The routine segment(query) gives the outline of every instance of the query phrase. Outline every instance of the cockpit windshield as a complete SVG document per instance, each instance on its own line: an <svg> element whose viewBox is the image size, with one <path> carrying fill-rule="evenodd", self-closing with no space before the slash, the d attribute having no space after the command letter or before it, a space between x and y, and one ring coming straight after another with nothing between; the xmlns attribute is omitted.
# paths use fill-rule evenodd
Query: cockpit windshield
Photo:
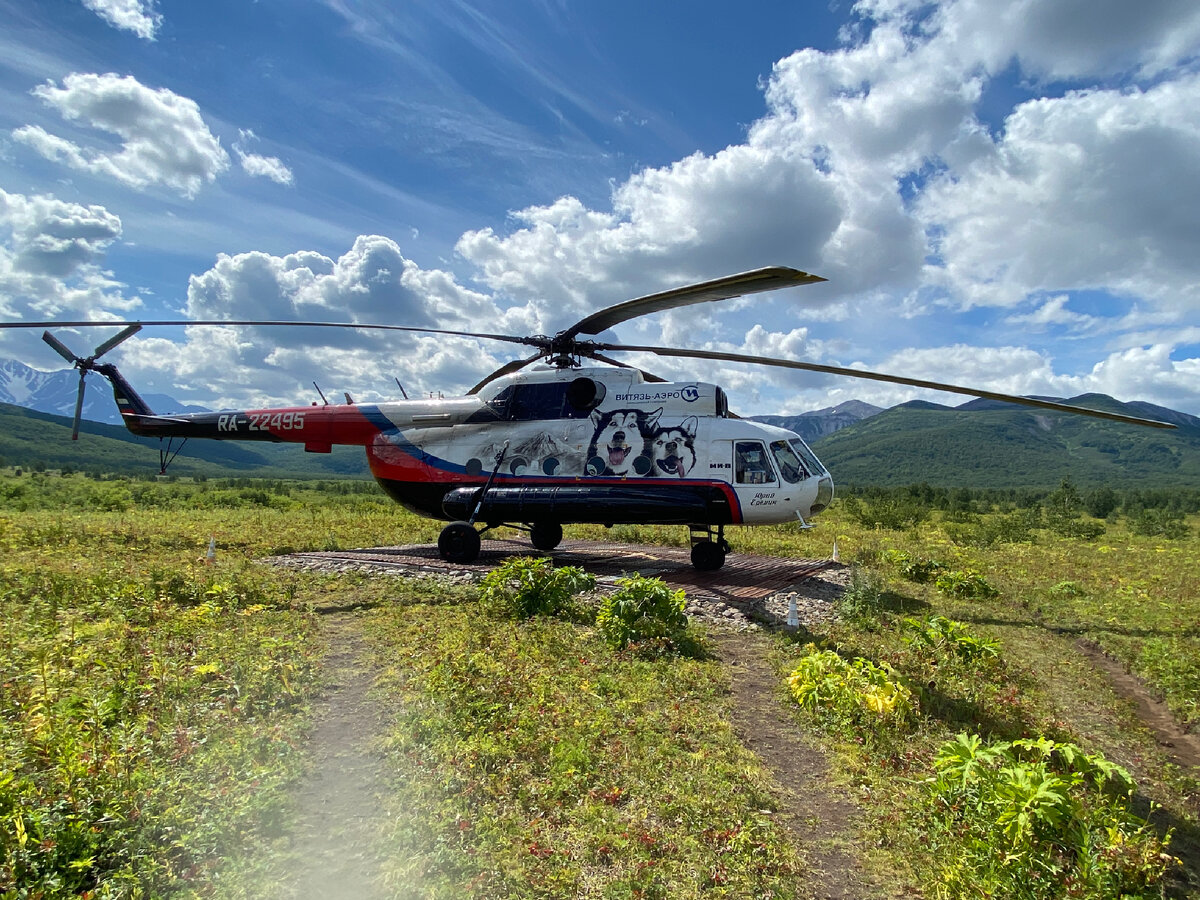
<svg viewBox="0 0 1200 900"><path fill-rule="evenodd" d="M814 475L819 475L826 474L826 469L807 445L801 440L797 438L788 440L788 442L792 448L804 463L807 473L806 477L810 477Z"/></svg>
<svg viewBox="0 0 1200 900"><path fill-rule="evenodd" d="M788 483L797 483L806 479L811 475L804 463L788 441L780 440L771 443L770 448L782 477Z"/></svg>

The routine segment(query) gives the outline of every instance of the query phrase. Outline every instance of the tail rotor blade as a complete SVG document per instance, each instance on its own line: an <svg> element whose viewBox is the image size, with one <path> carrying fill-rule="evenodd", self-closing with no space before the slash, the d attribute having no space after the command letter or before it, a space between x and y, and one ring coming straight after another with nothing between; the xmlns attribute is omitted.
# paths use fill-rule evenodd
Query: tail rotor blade
<svg viewBox="0 0 1200 900"><path fill-rule="evenodd" d="M43 341L46 343L68 362L73 365L79 360L68 347L54 336L48 329L43 335Z"/></svg>
<svg viewBox="0 0 1200 900"><path fill-rule="evenodd" d="M113 337L105 341L95 348L95 352L92 358L97 359L114 348L121 343L141 330L142 324L135 323L130 325Z"/></svg>
<svg viewBox="0 0 1200 900"><path fill-rule="evenodd" d="M82 411L85 395L85 380L86 370L81 368L73 422L72 436L72 440L78 440Z"/></svg>

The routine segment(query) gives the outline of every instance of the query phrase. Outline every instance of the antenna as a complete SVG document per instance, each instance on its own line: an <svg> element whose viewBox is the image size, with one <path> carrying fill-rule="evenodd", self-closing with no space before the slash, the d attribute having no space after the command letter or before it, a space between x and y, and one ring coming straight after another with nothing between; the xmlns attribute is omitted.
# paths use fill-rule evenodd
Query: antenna
<svg viewBox="0 0 1200 900"><path fill-rule="evenodd" d="M321 398L324 405L329 405L329 402L317 384L317 383L314 379L313 383L314 387Z"/></svg>
<svg viewBox="0 0 1200 900"><path fill-rule="evenodd" d="M344 393L346 403L350 405L355 405L355 402L350 393L348 391Z"/></svg>
<svg viewBox="0 0 1200 900"><path fill-rule="evenodd" d="M407 393L398 378L394 378L405 400L409 399Z"/></svg>

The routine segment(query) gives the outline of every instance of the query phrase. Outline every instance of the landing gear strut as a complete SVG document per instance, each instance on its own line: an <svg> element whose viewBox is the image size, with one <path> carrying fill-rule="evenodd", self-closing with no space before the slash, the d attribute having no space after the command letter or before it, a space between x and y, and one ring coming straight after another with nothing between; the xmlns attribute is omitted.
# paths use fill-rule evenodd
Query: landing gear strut
<svg viewBox="0 0 1200 900"><path fill-rule="evenodd" d="M480 532L475 529L475 522L483 507L484 501L494 482L500 467L508 451L509 443L507 440L495 456L495 465L486 483L475 499L474 509L468 521L455 521L444 527L438 538L439 555L446 561L456 563L468 564L478 559L481 543Z"/></svg>
<svg viewBox="0 0 1200 900"><path fill-rule="evenodd" d="M716 571L724 565L726 555L731 549L723 534L723 526L692 525L690 529L691 545L691 560L694 568L699 571Z"/></svg>

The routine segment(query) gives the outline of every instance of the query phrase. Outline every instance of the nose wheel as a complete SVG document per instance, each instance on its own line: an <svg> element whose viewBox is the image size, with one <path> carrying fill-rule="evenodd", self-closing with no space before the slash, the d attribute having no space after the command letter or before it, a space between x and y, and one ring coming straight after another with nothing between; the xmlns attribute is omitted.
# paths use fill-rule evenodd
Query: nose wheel
<svg viewBox="0 0 1200 900"><path fill-rule="evenodd" d="M563 537L563 531L561 525L551 522L546 523L535 523L530 526L530 539L534 548L543 552L553 551L559 544Z"/></svg>
<svg viewBox="0 0 1200 900"><path fill-rule="evenodd" d="M479 532L467 521L455 521L445 526L439 536L438 543L439 555L448 562L467 564L475 561L479 556L481 541Z"/></svg>
<svg viewBox="0 0 1200 900"><path fill-rule="evenodd" d="M726 556L731 549L723 534L723 526L694 526L690 527L691 543L691 559L693 567L698 571L717 571L724 565Z"/></svg>

